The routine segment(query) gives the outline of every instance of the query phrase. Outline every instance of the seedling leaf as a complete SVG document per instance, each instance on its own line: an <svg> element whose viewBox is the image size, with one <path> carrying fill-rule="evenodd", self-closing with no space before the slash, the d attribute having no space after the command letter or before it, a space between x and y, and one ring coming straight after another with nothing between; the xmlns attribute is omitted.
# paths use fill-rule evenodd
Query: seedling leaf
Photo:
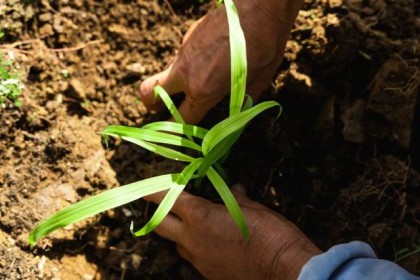
<svg viewBox="0 0 420 280"><path fill-rule="evenodd" d="M172 208L175 203L177 199L184 189L186 185L193 176L195 171L198 169L203 159L202 158L198 158L185 167L174 183L169 190L155 212L150 221L137 232L133 232L133 224L131 224L131 230L135 236L140 236L145 235L149 233L157 227L163 220L167 215Z"/></svg>
<svg viewBox="0 0 420 280"><path fill-rule="evenodd" d="M113 208L123 205L153 193L166 190L176 183L180 174L168 174L147 179L120 187L105 191L99 194L86 199L72 205L58 212L41 223L29 234L29 243L34 246L37 240L55 230L77 222L107 210Z"/></svg>
<svg viewBox="0 0 420 280"><path fill-rule="evenodd" d="M238 12L232 0L225 0L229 29L230 50L231 56L231 85L230 116L237 114L241 111L244 99L246 87L247 71L247 67L246 46L245 37L240 24Z"/></svg>
<svg viewBox="0 0 420 280"><path fill-rule="evenodd" d="M156 131L143 128L130 127L126 126L111 125L106 128L102 133L117 134L115 135L130 137L135 139L140 140L157 143L173 145L183 147L190 148L201 152L201 147L195 143L188 139L175 135L163 132Z"/></svg>
<svg viewBox="0 0 420 280"><path fill-rule="evenodd" d="M178 123L185 124L185 122L180 114L172 100L168 94L165 90L165 89L158 85L154 87L154 91L155 97L159 96L161 98L165 105L166 106L176 122Z"/></svg>
<svg viewBox="0 0 420 280"><path fill-rule="evenodd" d="M281 106L277 102L273 101L267 101L259 104L247 110L241 112L235 115L229 117L215 125L206 135L203 140L202 147L202 152L205 157L218 143L219 143L228 136L237 131L241 129L251 120L259 114L264 111L270 108L278 106L280 109L279 115L281 112Z"/></svg>
<svg viewBox="0 0 420 280"><path fill-rule="evenodd" d="M210 167L206 174L225 204L228 210L234 221L246 239L249 240L250 234L242 211L239 205L231 192L229 188L222 178L216 171L213 167Z"/></svg>
<svg viewBox="0 0 420 280"><path fill-rule="evenodd" d="M185 124L176 123L167 121L162 121L160 122L156 122L145 125L141 128L157 131L163 131L190 136L196 137L200 139L203 139L206 134L207 134L208 130L197 126Z"/></svg>
<svg viewBox="0 0 420 280"><path fill-rule="evenodd" d="M151 143L141 140L126 136L120 136L116 134L106 133L101 132L103 133L102 134L111 136L115 137L119 137L122 139L135 144L154 153L158 154L167 158L179 161L190 162L194 160L194 158L183 153L170 148L157 145L158 144Z"/></svg>

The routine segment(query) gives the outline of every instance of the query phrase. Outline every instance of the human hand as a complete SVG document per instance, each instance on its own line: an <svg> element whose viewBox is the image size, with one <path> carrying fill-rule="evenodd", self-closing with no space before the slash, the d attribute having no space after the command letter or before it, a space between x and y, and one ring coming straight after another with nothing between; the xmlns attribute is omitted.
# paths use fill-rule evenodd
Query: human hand
<svg viewBox="0 0 420 280"><path fill-rule="evenodd" d="M294 225L283 217L259 203L250 200L245 194L242 186L236 185L233 192L244 214L250 230L251 237L248 241L242 236L228 212L225 206L212 203L202 198L183 192L164 221L156 228L155 232L163 237L176 242L179 254L191 263L200 273L208 279L273 279L282 280L297 279L303 265L313 256L322 252ZM147 197L144 199L158 204L164 198L164 191Z"/></svg>
<svg viewBox="0 0 420 280"><path fill-rule="evenodd" d="M182 46L175 58L166 70L147 79L141 84L141 91L142 101L148 109L155 109L159 107L155 102L153 87L159 83L170 95L181 92L185 92L185 99L178 109L187 123L194 124L200 121L212 107L222 100L225 95L229 94L230 88L230 53L227 18L225 9L221 7L210 12L194 24L184 37ZM234 1L238 11L242 28L245 34L247 49L248 68L247 93L257 100L263 90L267 87L282 59L286 42L289 37L292 26L303 0L241 0Z"/></svg>

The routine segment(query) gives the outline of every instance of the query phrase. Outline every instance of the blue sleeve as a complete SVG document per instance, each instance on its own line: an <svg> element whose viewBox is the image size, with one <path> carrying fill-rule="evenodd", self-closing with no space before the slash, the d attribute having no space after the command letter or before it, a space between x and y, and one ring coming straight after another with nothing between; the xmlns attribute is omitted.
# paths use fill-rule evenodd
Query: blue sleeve
<svg viewBox="0 0 420 280"><path fill-rule="evenodd" d="M355 241L345 244L336 245L326 252L310 259L304 266L299 276L298 280L325 280L329 279L334 280L414 280L420 278L409 273L395 263L385 260L381 260L377 258L373 250L368 244L358 241Z"/></svg>

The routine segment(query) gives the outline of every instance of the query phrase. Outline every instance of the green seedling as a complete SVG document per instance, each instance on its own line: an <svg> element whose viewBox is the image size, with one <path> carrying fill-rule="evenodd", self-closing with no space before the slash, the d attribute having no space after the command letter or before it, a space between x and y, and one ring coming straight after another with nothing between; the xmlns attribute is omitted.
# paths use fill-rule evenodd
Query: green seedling
<svg viewBox="0 0 420 280"><path fill-rule="evenodd" d="M13 64L11 60L5 59L0 52L0 106L4 108L6 107L6 103L8 100L15 104L15 106L20 106L21 104L18 98L22 92L23 86L20 81L19 76L17 72L13 70ZM0 38L4 37L4 32L0 32Z"/></svg>
<svg viewBox="0 0 420 280"><path fill-rule="evenodd" d="M62 69L60 72L64 78L68 78L69 76L69 71L66 69Z"/></svg>
<svg viewBox="0 0 420 280"><path fill-rule="evenodd" d="M237 11L232 0L224 0L227 13L229 28L231 60L231 91L229 117L217 124L209 130L198 126L186 124L167 93L162 87L158 86L154 88L155 95L160 97L174 118L175 122L164 121L151 123L139 128L114 125L109 126L101 133L106 144L109 136L116 137L135 144L143 148L167 158L187 163L185 167L180 173L163 175L147 179L103 192L72 205L58 212L41 223L32 231L29 237L30 244L34 245L38 239L53 231L99 213L131 202L147 195L167 190L165 197L148 223L139 230L135 231L132 222L130 229L135 236L147 235L158 226L169 212L186 185L192 180L202 180L205 176L211 182L222 199L234 221L246 239L251 237L243 214L239 206L224 179L224 172L221 165L228 155L231 148L249 121L267 109L275 107L281 108L277 102L269 101L253 106L250 98L245 98L247 67L245 38L241 28ZM191 149L191 153L184 153L184 149Z"/></svg>

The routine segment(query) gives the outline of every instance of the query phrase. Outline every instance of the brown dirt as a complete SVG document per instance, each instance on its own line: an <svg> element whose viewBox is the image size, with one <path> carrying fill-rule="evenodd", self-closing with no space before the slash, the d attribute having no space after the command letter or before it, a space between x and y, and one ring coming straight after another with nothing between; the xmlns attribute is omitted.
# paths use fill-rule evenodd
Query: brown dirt
<svg viewBox="0 0 420 280"><path fill-rule="evenodd" d="M138 97L138 87L141 80L163 69L179 47L181 36L196 18L204 14L209 5L191 1L171 1L176 17L163 1L94 1L90 0L64 1L14 1L0 4L0 21L6 34L0 50L14 60L24 79L23 106L0 109L0 279L199 279L197 272L177 255L172 244L154 235L135 239L127 229L133 217L140 223L146 221L152 212L144 202L136 202L58 231L41 240L34 249L27 245L28 234L37 222L65 206L100 191L158 174L179 170L180 166L125 143L115 142L106 150L96 132L109 124L138 125L161 117L148 114ZM231 181L245 182L251 196L290 218L324 250L337 243L356 239L370 242L380 257L396 261L413 273L420 273L420 254L409 254L420 248L420 160L419 55L419 4L413 1L370 0L366 1L308 0L297 20L281 68L263 98L279 100L285 112L276 123L273 115L265 114L250 125L234 149L226 165ZM202 124L207 125L215 117L225 114L227 108L221 104ZM215 195L210 191L201 194L211 197Z"/></svg>

